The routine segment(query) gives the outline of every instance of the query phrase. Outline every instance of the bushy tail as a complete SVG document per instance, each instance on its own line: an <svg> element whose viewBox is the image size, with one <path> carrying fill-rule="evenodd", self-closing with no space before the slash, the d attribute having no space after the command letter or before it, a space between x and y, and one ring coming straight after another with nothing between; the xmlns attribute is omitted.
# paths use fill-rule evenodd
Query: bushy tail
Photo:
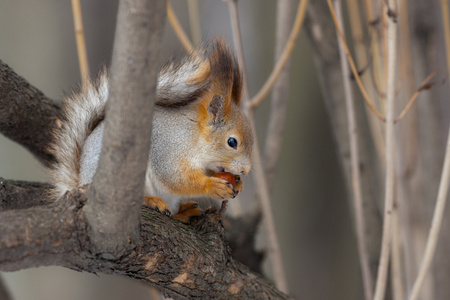
<svg viewBox="0 0 450 300"><path fill-rule="evenodd" d="M89 86L78 93L66 98L62 115L60 128L55 131L54 136L54 142L51 146L51 150L56 158L56 163L51 167L50 174L54 188L50 193L50 197L55 200L60 198L67 191L80 187L80 158L82 149L87 138L98 124L104 119L106 103L108 96L108 80L106 71L103 71L95 82L90 83Z"/></svg>

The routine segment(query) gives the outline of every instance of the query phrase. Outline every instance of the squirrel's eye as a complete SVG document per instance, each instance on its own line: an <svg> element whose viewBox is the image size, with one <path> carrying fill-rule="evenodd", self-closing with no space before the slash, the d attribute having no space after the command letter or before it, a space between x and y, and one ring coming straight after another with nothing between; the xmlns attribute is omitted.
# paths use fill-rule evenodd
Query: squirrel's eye
<svg viewBox="0 0 450 300"><path fill-rule="evenodd" d="M229 146L235 149L237 148L238 143L236 139L231 137L232 138L229 138L227 142Z"/></svg>

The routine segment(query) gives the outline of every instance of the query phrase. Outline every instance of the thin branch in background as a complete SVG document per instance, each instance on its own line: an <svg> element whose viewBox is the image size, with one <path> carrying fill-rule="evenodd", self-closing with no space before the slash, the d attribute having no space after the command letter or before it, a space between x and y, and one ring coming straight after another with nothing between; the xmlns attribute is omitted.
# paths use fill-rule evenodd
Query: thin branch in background
<svg viewBox="0 0 450 300"><path fill-rule="evenodd" d="M394 121L394 123L397 123L403 119L403 118L409 110L417 98L420 93L421 92L430 88L433 86L429 83L434 76L435 76L437 71L435 70L425 79L411 97L404 109L402 111Z"/></svg>
<svg viewBox="0 0 450 300"><path fill-rule="evenodd" d="M380 300L384 299L386 286L392 236L392 214L394 198L395 164L395 150L394 127L394 105L396 81L397 41L397 24L389 17L387 32L388 53L387 88L386 111L386 165L384 215L383 224L382 242L381 247L376 286L374 296L374 300ZM390 0L391 4L396 0Z"/></svg>
<svg viewBox="0 0 450 300"><path fill-rule="evenodd" d="M253 171L253 175L259 194L263 215L263 219L267 234L268 244L268 251L271 258L273 273L273 277L276 286L281 292L288 293L287 281L283 264L280 246L275 228L275 224L268 188L262 166L262 163L260 151L258 144L257 137L255 136L253 159L255 167ZM229 7L233 31L233 35L239 61L244 75L246 74L245 67L245 63L238 15L237 4L236 0L225 0ZM244 81L244 103L247 103L245 111L251 125L253 132L256 132L254 123L253 110L248 106L249 97L247 81ZM247 80L245 76L243 80Z"/></svg>
<svg viewBox="0 0 450 300"><path fill-rule="evenodd" d="M411 106L412 109L408 110L408 117L399 128L398 141L402 145L398 147L397 154L399 158L397 163L396 180L399 193L396 198L397 208L395 212L399 215L394 217L393 241L392 260L392 275L393 294L394 300L405 299L407 290L411 288L416 272L416 263L418 259L413 258L415 252L414 247L411 247L412 233L415 230L410 222L409 216L414 210L410 195L415 193L411 188L411 177L407 174L412 174L418 171L418 165L420 153L419 136L419 121L418 106ZM413 48L411 36L410 15L409 9L411 6L410 0L399 0L399 13L401 17L399 19L399 52L400 75L403 79L404 89L403 96L399 97L399 105L408 105L407 101L409 97L413 97L417 89L414 70L418 65L412 56ZM401 270L397 272L396 267L401 263ZM403 273L398 278L394 275L399 272ZM402 257L398 258L396 252L400 252ZM394 122L399 122L399 116ZM402 259L397 264L396 259ZM399 241L395 241L398 234ZM395 249L395 247L401 247L401 249Z"/></svg>
<svg viewBox="0 0 450 300"><path fill-rule="evenodd" d="M246 68L244 56L242 37L240 27L238 12L237 4L237 0L222 0L227 3L230 13L231 23L234 41L236 49L236 53L243 77L243 98L246 109L251 107L249 90L248 89L248 84Z"/></svg>
<svg viewBox="0 0 450 300"><path fill-rule="evenodd" d="M199 7L198 0L187 0L189 20L190 30L190 31L193 42L197 45L201 43L202 39L201 28L199 12Z"/></svg>
<svg viewBox="0 0 450 300"><path fill-rule="evenodd" d="M179 22L174 12L170 3L170 0L167 0L167 17L178 38L187 52L191 52L194 51L194 48Z"/></svg>
<svg viewBox="0 0 450 300"><path fill-rule="evenodd" d="M419 292L432 261L435 252L446 203L450 181L450 128L449 126L446 150L444 161L435 208L429 233L423 256L417 276L410 294L409 300L417 299ZM444 32L446 50L447 66L450 74L450 30L449 9L448 0L441 0L442 9L442 13Z"/></svg>
<svg viewBox="0 0 450 300"><path fill-rule="evenodd" d="M352 185L354 204L355 223L359 258L363 281L365 298L367 300L371 300L373 291L373 280L370 269L369 258L365 233L365 225L361 187L361 179L359 165L358 131L355 113L353 93L349 75L349 69L343 44L338 42L344 88L347 111L348 127L350 146L351 167L352 179ZM342 15L341 0L334 0L336 8L336 16L338 24L342 27Z"/></svg>
<svg viewBox="0 0 450 300"><path fill-rule="evenodd" d="M392 294L394 300L401 300L405 299L404 294L404 289L402 272L402 268L401 261L402 263L400 240L399 216L398 207L394 206L393 212L393 216L392 245L391 249L392 267Z"/></svg>
<svg viewBox="0 0 450 300"><path fill-rule="evenodd" d="M366 45L370 40L365 39L364 28L369 22L362 22L362 13L359 0L347 0L347 8L349 16L350 26L352 37L355 54L356 63L360 71L358 72L362 77L362 81L370 98L374 100L374 106L377 103L378 95L373 77L374 61L369 52L371 47ZM383 165L385 161L384 132L384 125L370 112L370 108L368 106L364 106L368 121L372 139L375 146L377 156ZM362 76L361 71L367 69L367 76ZM362 66L367 66L362 69Z"/></svg>
<svg viewBox="0 0 450 300"><path fill-rule="evenodd" d="M445 44L446 50L447 66L448 70L447 74L450 74L450 29L449 10L448 0L441 0L442 10L442 16L444 24L444 28Z"/></svg>
<svg viewBox="0 0 450 300"><path fill-rule="evenodd" d="M250 101L251 107L255 107L259 105L264 99L270 91L273 85L276 81L280 73L283 69L290 56L302 27L306 11L308 0L300 0L298 8L297 13L289 39L281 56L274 68L272 72L260 90Z"/></svg>
<svg viewBox="0 0 450 300"><path fill-rule="evenodd" d="M375 25L379 19L375 17L374 11L372 6L374 2L370 0L364 0L365 8L365 13L367 17L367 24L369 24L370 45L371 51L371 56L373 63L373 77L374 85L377 89L381 97L379 98L385 98L385 92L384 94L385 88L384 83L381 76L382 72L380 68L381 66L381 60L379 50L378 31ZM381 101L378 101L377 105L381 106Z"/></svg>
<svg viewBox="0 0 450 300"><path fill-rule="evenodd" d="M280 73L280 74L273 87L271 102L270 114L265 141L264 152L264 167L269 191L272 191L281 153L283 142L289 96L290 80L290 58ZM292 13L295 9L296 4L294 0L278 0L277 5L276 30L275 43L275 61L278 61L283 52L284 48L289 39L291 24L293 20L293 15Z"/></svg>
<svg viewBox="0 0 450 300"><path fill-rule="evenodd" d="M79 63L82 87L86 88L90 76L86 47L85 40L83 24L82 15L81 5L79 0L72 0L72 10L74 23L74 27L76 39L77 48Z"/></svg>
<svg viewBox="0 0 450 300"><path fill-rule="evenodd" d="M366 103L369 107L372 112L382 121L386 121L386 119L375 107L367 94L366 90L362 84L361 80L351 55L341 29L337 21L335 11L331 2L331 0L327 0L328 5L335 25L338 32L338 35L342 43L351 69L354 77L361 92Z"/></svg>

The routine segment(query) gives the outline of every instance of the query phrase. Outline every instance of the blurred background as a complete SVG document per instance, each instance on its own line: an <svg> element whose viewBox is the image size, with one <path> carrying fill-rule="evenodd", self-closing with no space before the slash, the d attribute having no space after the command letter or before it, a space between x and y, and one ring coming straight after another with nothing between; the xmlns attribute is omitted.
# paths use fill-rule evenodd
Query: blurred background
<svg viewBox="0 0 450 300"><path fill-rule="evenodd" d="M302 31L292 57L288 115L279 169L271 198L290 290L292 295L306 299L361 299L362 293L356 248L349 207L328 119L320 91L310 46L306 35ZM36 1L28 0L0 1L0 59L55 101L59 101L80 83L71 7L70 1L46 0ZM116 276L81 273L58 267L46 267L2 274L14 299L110 299L150 299L147 287L140 283ZM250 94L255 95L270 73L274 64L276 0L240 0L239 10L248 77ZM117 8L117 0L83 0L82 5L87 48L91 73L96 74L103 65L110 65ZM0 178L46 182L47 178L43 167L23 148L0 135ZM215 36L224 37L229 44L233 45L228 6L221 0L199 0L199 10L203 41ZM167 21L161 53L161 64L171 58L182 56L184 51ZM267 117L270 106L268 98L257 110L256 118L259 141L263 146L267 124ZM188 32L189 24L186 1L174 0L172 5L184 28ZM243 203L252 202L255 197L254 189L248 187L240 197ZM264 229L260 229L258 247L264 250ZM270 269L266 262L265 275L270 279ZM252 185L250 176L244 179L247 187Z"/></svg>

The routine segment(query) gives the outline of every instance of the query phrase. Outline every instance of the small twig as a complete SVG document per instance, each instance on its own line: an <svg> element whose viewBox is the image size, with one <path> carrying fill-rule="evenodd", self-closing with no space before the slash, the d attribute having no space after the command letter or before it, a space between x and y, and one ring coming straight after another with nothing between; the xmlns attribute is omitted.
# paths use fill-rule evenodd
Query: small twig
<svg viewBox="0 0 450 300"><path fill-rule="evenodd" d="M394 123L397 123L403 119L403 118L409 110L417 98L421 91L425 90L431 87L429 83L429 82L435 75L437 71L435 70L425 79L411 97L409 101L405 107L402 111L394 121Z"/></svg>
<svg viewBox="0 0 450 300"><path fill-rule="evenodd" d="M202 40L201 28L199 12L199 7L198 0L187 0L190 29L191 36L194 43L195 44L200 44Z"/></svg>
<svg viewBox="0 0 450 300"><path fill-rule="evenodd" d="M448 4L448 0L441 0L442 9L442 13L444 25L444 32L445 40L446 54L447 62L448 74L450 74L450 22L448 14L449 5Z"/></svg>
<svg viewBox="0 0 450 300"><path fill-rule="evenodd" d="M273 277L277 288L286 293L288 293L287 281L281 254L281 251L275 227L275 223L267 184L264 172L263 171L260 150L258 144L257 137L255 136L253 151L253 164L256 166L253 171L253 176L259 193L265 227L269 245L268 250L271 255L271 259L273 270ZM233 35L237 53L238 60L244 75L243 96L246 107L245 112L251 125L253 132L256 132L254 122L253 111L248 104L249 98L248 87L245 76L246 72L239 20L236 0L225 0L229 7L233 31Z"/></svg>
<svg viewBox="0 0 450 300"><path fill-rule="evenodd" d="M374 296L374 300L380 300L384 299L387 277L390 253L390 248L392 237L392 214L394 198L394 186L395 176L394 178L395 154L394 123L394 104L396 80L397 40L397 25L389 18L387 31L388 53L387 88L386 111L386 166L385 189L385 193L384 214L382 240L376 286ZM390 0L391 3L396 0Z"/></svg>
<svg viewBox="0 0 450 300"><path fill-rule="evenodd" d="M77 48L79 63L81 77L82 87L86 88L90 76L86 47L85 40L83 24L82 15L81 5L79 0L72 0L72 10L74 22L74 27L76 39Z"/></svg>
<svg viewBox="0 0 450 300"><path fill-rule="evenodd" d="M383 83L381 79L381 72L380 68L381 64L381 60L379 50L378 31L376 27L381 23L381 17L375 17L374 10L372 6L374 1L368 0L364 0L365 8L365 13L367 17L369 28L368 27L370 39L371 56L373 61L373 69L372 67L373 72L372 77L374 86L381 96L381 98L385 98L384 91L384 86L380 87ZM377 103L380 104L381 100Z"/></svg>
<svg viewBox="0 0 450 300"><path fill-rule="evenodd" d="M233 37L235 44L236 49L236 53L241 70L243 79L243 97L245 108L246 109L250 107L250 97L248 88L248 84L247 75L244 56L243 47L242 37L241 33L238 13L237 4L237 0L224 0L227 4L229 8L230 14Z"/></svg>
<svg viewBox="0 0 450 300"><path fill-rule="evenodd" d="M367 90L369 97L373 99L376 105L378 97L376 86L376 82L374 79L374 61L373 57L370 53L370 45L366 45L364 30L364 27L368 25L368 21L362 22L361 16L362 16L359 0L347 0L347 8L349 16L350 25L355 52L356 63L359 68L358 75L360 75L361 79ZM384 146L383 125L370 111L369 107L365 105L364 108L365 112L368 117L369 128L375 149L380 161L384 164L385 156L384 152L385 148ZM366 76L362 77L363 72L367 72ZM352 74L352 80L354 80L354 76ZM372 268L372 276L374 276L373 272Z"/></svg>
<svg viewBox="0 0 450 300"><path fill-rule="evenodd" d="M353 196L354 203L355 223L359 257L364 287L365 299L370 300L372 299L373 287L373 281L369 265L368 252L365 233L365 225L361 187L361 181L359 167L358 131L355 113L353 94L349 76L349 70L345 52L342 42L338 44L341 64L342 74L346 104L347 109L348 127L350 146L351 167ZM342 9L340 0L335 0L336 10L336 16L339 26L343 25L341 13Z"/></svg>
<svg viewBox="0 0 450 300"><path fill-rule="evenodd" d="M191 52L194 51L194 48L179 22L173 10L169 0L167 0L167 17L178 38L187 52Z"/></svg>
<svg viewBox="0 0 450 300"><path fill-rule="evenodd" d="M386 119L375 107L369 97L362 83L359 75L350 52L349 50L341 29L337 21L335 11L331 2L331 0L327 0L334 23L338 32L338 35L342 43L351 69L354 77L366 103L372 112L382 121L386 121Z"/></svg>
<svg viewBox="0 0 450 300"><path fill-rule="evenodd" d="M298 8L297 13L291 33L289 39L281 56L269 77L264 84L260 91L250 101L251 107L257 107L264 99L267 95L283 69L290 56L302 27L303 22L306 11L308 0L300 0Z"/></svg>

